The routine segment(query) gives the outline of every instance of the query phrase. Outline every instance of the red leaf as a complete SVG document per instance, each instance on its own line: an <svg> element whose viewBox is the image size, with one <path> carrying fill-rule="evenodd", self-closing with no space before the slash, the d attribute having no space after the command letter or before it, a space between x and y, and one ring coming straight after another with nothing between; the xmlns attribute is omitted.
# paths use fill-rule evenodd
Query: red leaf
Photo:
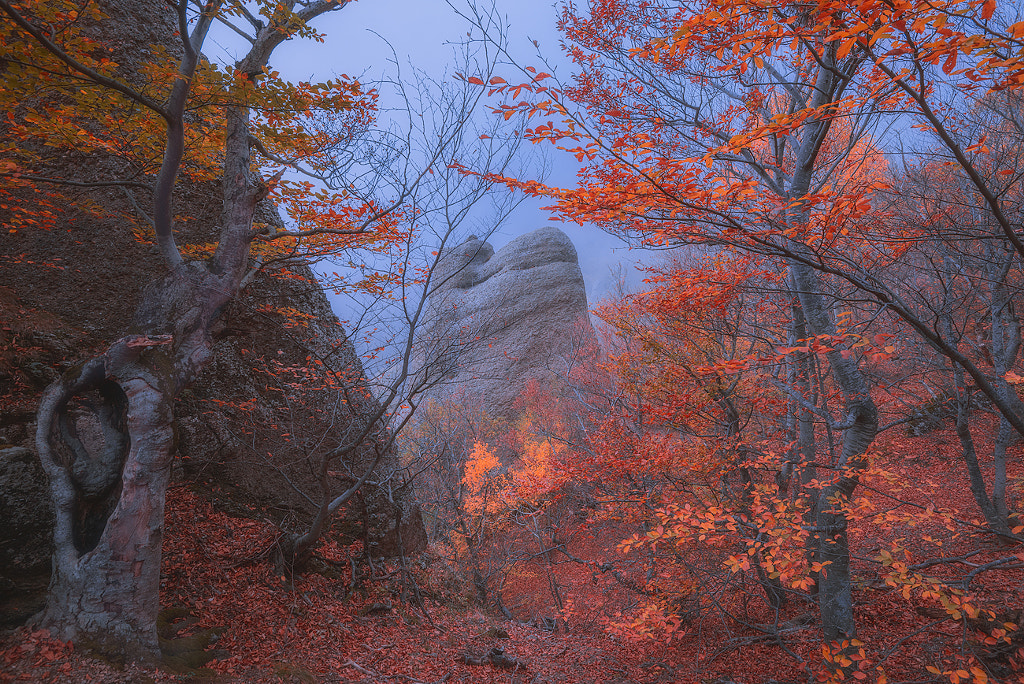
<svg viewBox="0 0 1024 684"><path fill-rule="evenodd" d="M954 50L947 58L943 65L942 69L944 73L949 74L956 69L958 53Z"/></svg>

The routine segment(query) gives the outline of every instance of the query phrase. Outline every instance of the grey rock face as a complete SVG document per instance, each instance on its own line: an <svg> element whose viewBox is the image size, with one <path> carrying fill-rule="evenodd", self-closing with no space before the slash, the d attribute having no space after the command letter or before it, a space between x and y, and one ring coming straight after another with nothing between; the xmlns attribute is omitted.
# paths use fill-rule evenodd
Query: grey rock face
<svg viewBox="0 0 1024 684"><path fill-rule="evenodd" d="M585 286L574 245L562 231L548 226L520 237L496 252L488 243L472 237L444 254L435 273L434 289L431 295L431 323L422 339L431 372L443 381L434 395L461 394L478 399L486 411L495 417L512 417L516 400L530 380L547 381L564 369L563 355L575 346L592 342L596 338L589 320Z"/></svg>
<svg viewBox="0 0 1024 684"><path fill-rule="evenodd" d="M319 459L332 448L344 446L379 406L364 393L362 364L310 269L296 264L290 269L294 279L260 276L229 306L211 364L176 404L178 451L185 479L211 488L220 507L236 514L270 518L289 531L301 532L315 514L321 493L318 477ZM414 554L426 546L421 518L406 490L397 482L391 498L369 483L334 522L333 529L347 536L360 537L364 521L368 523L368 540L377 554L397 554L396 536L400 531L403 551ZM363 473L384 435L374 434L331 470L339 473L328 481L333 496L343 491L350 481ZM333 387L319 387L315 377L308 382L301 373L315 359L337 371L337 377L350 391L343 396ZM303 325L288 326L273 310L280 307L298 310L303 316ZM381 478L400 468L395 453L388 451L376 469Z"/></svg>

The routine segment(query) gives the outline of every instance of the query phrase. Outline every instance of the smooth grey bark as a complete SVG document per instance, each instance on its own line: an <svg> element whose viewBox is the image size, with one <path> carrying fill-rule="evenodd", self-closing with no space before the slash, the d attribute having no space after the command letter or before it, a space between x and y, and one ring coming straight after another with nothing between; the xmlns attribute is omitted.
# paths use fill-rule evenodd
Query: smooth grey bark
<svg viewBox="0 0 1024 684"><path fill-rule="evenodd" d="M958 368L954 369L957 400L957 413L955 425L957 435L962 447L962 454L968 474L971 492L983 515L989 528L998 534L1013 538L1004 515L999 513L993 498L989 496L984 476L981 470L969 424L970 396L964 385L962 371Z"/></svg>
<svg viewBox="0 0 1024 684"><path fill-rule="evenodd" d="M855 356L844 358L839 351L827 353L835 382L843 394L846 417L840 456L835 465L838 475L833 483L821 489L816 510L817 558L824 567L819 578L818 594L824 637L829 642L851 639L856 636L850 574L850 555L844 506L851 498L859 482L859 472L867 466L866 453L878 432L878 414L867 383ZM821 293L817 274L809 267L802 264L790 264L790 270L810 332L815 335L835 335L835 329L825 297Z"/></svg>
<svg viewBox="0 0 1024 684"><path fill-rule="evenodd" d="M1008 446L1017 435L1005 414L1001 414L993 446L993 474L990 491L979 462L969 420L971 397L966 385L963 368L954 362L952 368L957 412L955 425L968 475L972 494L990 529L1001 536L1013 538L1009 523L1006 496L1006 454ZM993 367L993 386L1005 403L1016 411L1017 415L1024 416L1024 409L1014 389L1005 379L1005 374L1012 369L1021 347L1020 325L1016 315L1010 290L1006 280L1014 261L1014 253L998 246L989 246L986 270L990 286L989 299L989 314L992 340L989 350ZM941 333L950 340L957 340L950 314L944 311L940 321Z"/></svg>
<svg viewBox="0 0 1024 684"><path fill-rule="evenodd" d="M1019 318L1014 304L1013 293L1007 283L1007 278L1015 260L1015 253L992 245L989 250L990 309L994 387L1007 405L1019 415L1024 417L1024 407L1014 387L1005 381L1005 375L1015 365L1022 344ZM1008 528L1009 507L1006 496L1007 476L1007 450L1013 440L1019 438L1006 416L1002 414L993 445L993 460L992 505L996 514Z"/></svg>
<svg viewBox="0 0 1024 684"><path fill-rule="evenodd" d="M981 469L970 427L969 417L972 400L971 393L965 382L963 367L952 361L953 390L956 404L955 430L961 445L962 455L969 478L969 485L973 496L989 528L1000 534L1010 534L1004 517L998 514L988 491L984 475ZM959 346L964 334L956 329L953 319L953 310L956 302L951 301L948 283L953 283L960 274L959 264L952 254L947 252L943 254L941 283L945 296L940 303L940 308L937 318L937 332L953 344ZM992 283L990 294L990 303L994 303L996 296L996 284ZM996 322L996 317L992 315L992 323ZM997 344L994 338L993 347Z"/></svg>
<svg viewBox="0 0 1024 684"><path fill-rule="evenodd" d="M1009 536L1010 532L1005 515L1000 515L988 491L984 476L979 463L969 421L971 394L966 385L963 369L955 363L952 366L954 390L957 411L955 425L956 432L962 448L962 454L969 478L969 484L972 494L984 517L989 528L996 533ZM950 315L947 311L940 315L940 324L943 329L942 334L952 341L956 339Z"/></svg>
<svg viewBox="0 0 1024 684"><path fill-rule="evenodd" d="M1006 476L1006 447L1016 434L1005 414L1001 414L999 427L994 440L991 494L979 461L970 425L971 392L967 385L963 365L950 360L956 411L955 427L972 494L990 530L1001 536L1012 538L1005 498ZM1013 365L1020 346L1019 325L1015 318L1006 280L1014 260L1013 252L1001 246L987 245L984 269L989 286L988 305L992 341L990 345L982 343L982 351L994 366L993 386L1008 406L1021 405L1016 393L1003 377ZM954 312L957 302L950 298L950 286L961 274L961 265L951 252L943 252L942 269L938 282L945 293L936 316L935 332L953 346L959 346L965 336L963 330L958 330L954 322Z"/></svg>
<svg viewBox="0 0 1024 684"><path fill-rule="evenodd" d="M211 330L225 305L236 295L248 267L253 211L266 190L250 168L249 110L243 106L227 108L223 182L224 205L217 251L207 263L184 262L174 241L171 197L183 156L186 105L205 36L223 2L208 0L190 20L186 1L168 6L176 13L183 57L166 103L155 103L125 84L94 73L55 45L5 0L0 0L0 8L33 39L84 78L119 92L156 112L167 122L163 163L156 177L153 204L157 243L168 272L145 289L130 334L112 344L107 350L66 373L43 393L38 415L37 450L50 480L55 512L53 571L47 605L36 622L57 636L100 651L141 660L155 660L159 655L156 625L165 494L170 475L174 445L174 397L206 366L212 351ZM251 52L243 61L245 75L261 73L275 47L292 35L296 27L269 22L256 35ZM321 1L305 4L297 14L304 22L345 4Z"/></svg>
<svg viewBox="0 0 1024 684"><path fill-rule="evenodd" d="M842 395L846 414L841 453L835 466L837 473L835 480L819 492L815 513L818 561L823 565L818 584L818 598L824 641L835 642L856 637L850 570L850 553L844 507L859 484L859 474L867 465L866 453L878 432L878 414L866 379L859 367L856 355L845 357L837 350L826 353L834 380ZM829 133L832 121L826 110L830 104L842 98L856 63L848 63L842 70L836 57L836 46L832 45L822 50L821 63L808 104L812 110L824 112L818 118L812 119L803 127L794 152L796 159L788 194L798 202L787 213L787 222L792 226L804 225L808 218L801 203L810 191L819 153ZM791 282L799 301L809 336L835 336L836 328L819 273L812 265L816 260L810 247L800 241L788 240L784 247L793 257L786 259Z"/></svg>

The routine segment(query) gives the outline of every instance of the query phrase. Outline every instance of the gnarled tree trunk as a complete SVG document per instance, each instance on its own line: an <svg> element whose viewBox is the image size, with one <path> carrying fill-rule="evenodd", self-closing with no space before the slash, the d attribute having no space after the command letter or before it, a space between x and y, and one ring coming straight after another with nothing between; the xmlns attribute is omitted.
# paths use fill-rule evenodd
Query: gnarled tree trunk
<svg viewBox="0 0 1024 684"><path fill-rule="evenodd" d="M61 637L110 653L151 660L159 654L156 628L164 502L174 452L173 403L179 392L192 381L209 361L212 347L211 330L225 305L237 295L250 264L253 211L269 191L251 164L250 147L266 151L250 128L251 87L264 73L276 46L309 28L307 23L320 15L344 7L348 0L281 0L266 21L249 16L235 29L249 38L251 49L236 66L236 79L220 95L226 136L217 156L222 168L223 209L215 253L207 262L187 261L176 244L172 198L186 152L189 94L199 71L204 40L215 20L230 23L232 5L224 0L107 2L125 20L154 26L165 34L160 47L171 47L177 67L163 84L153 82L138 63L122 77L92 66L99 55L81 55L79 41L55 34L44 3L16 3L0 0L0 16L40 57L36 70L49 75L63 68L70 81L110 93L159 116L164 124L163 153L158 173L147 179L153 186L152 222L158 251L166 268L144 292L129 335L113 343L106 351L72 369L45 391L40 405L36 441L42 464L49 476L56 517L53 570L48 603L38 621ZM112 29L97 15L84 29L102 38ZM114 178L100 186L141 183ZM48 179L61 184L83 185L73 179Z"/></svg>
<svg viewBox="0 0 1024 684"><path fill-rule="evenodd" d="M50 480L56 518L53 567L49 598L40 623L63 639L73 639L81 645L145 659L157 652L156 623L164 501L170 470L173 441L171 397L159 388L164 382L145 360L137 358L121 364L106 362L122 346L147 343L146 337L123 338L103 356L88 362L79 383L61 382L46 393L37 444ZM108 395L101 412L112 421L102 426L103 437L114 436L114 444L103 441L100 448L109 452L99 455L79 445L72 449L53 432L65 432L63 424L89 422L71 417L87 395L98 393ZM90 468L103 469L101 482L84 480L80 473ZM146 356L159 356L159 350Z"/></svg>
<svg viewBox="0 0 1024 684"><path fill-rule="evenodd" d="M141 331L118 340L104 353L79 365L45 391L40 407L37 446L43 466L49 475L55 516L53 572L47 605L38 622L58 636L97 650L143 660L152 659L159 653L156 629L165 493L170 477L174 446L173 403L179 389L188 383L208 359L212 346L209 330L231 289L202 266L192 263L148 289L138 315Z"/></svg>

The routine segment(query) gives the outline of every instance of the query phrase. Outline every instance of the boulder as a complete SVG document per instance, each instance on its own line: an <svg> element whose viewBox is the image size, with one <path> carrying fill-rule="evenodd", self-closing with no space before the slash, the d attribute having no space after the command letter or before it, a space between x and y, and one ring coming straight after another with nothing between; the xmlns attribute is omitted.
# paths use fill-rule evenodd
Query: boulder
<svg viewBox="0 0 1024 684"><path fill-rule="evenodd" d="M570 239L559 229L548 226L519 237L496 252L490 244L473 236L441 255L430 298L430 319L420 340L432 379L440 383L432 395L436 397L455 393L479 399L482 406L493 417L510 418L515 414L514 403L531 380L546 382L565 374L564 354L594 343L596 338L589 316L585 285L575 249Z"/></svg>
<svg viewBox="0 0 1024 684"><path fill-rule="evenodd" d="M0 577L0 628L5 628L21 623L42 608L50 571L53 516L46 476L34 452L24 447L8 446L0 448L0 521Z"/></svg>
<svg viewBox="0 0 1024 684"><path fill-rule="evenodd" d="M189 481L228 511L268 518L287 529L300 528L312 515L321 489L310 471L308 443L324 448L344 442L377 407L364 390L359 359L308 266L293 261L282 268L258 274L226 311L216 335L215 358L197 381L181 393L175 409L178 450L175 477ZM6 231L0 261L0 452L0 521L0 615L22 618L37 604L48 583L51 550L48 484L34 453L34 411L43 388L63 372L125 334L140 300L141 288L164 273L165 267L148 237L151 229L143 212L149 201L145 192L127 188L102 188L88 191L71 191L60 201L54 229ZM118 75L131 82L161 45L174 55L176 23L163 0L101 0L108 19L90 28L118 65ZM368 521L370 543L382 556L396 551L399 520L402 545L407 554L425 546L422 521L403 483L391 477L385 487L369 487L352 502L337 530L358 536ZM222 198L217 182L191 182L183 174L175 189L176 235L181 247L199 259L221 221ZM119 157L82 156L41 146L54 175L86 182L133 176ZM347 393L345 410L328 415L318 409L337 403L338 388L304 386L287 372L302 373L319 361L343 372ZM377 435L332 470L332 491L343 491L352 473L361 474L384 435ZM255 218L256 227L281 223L275 206L264 201ZM400 469L397 455L387 452L378 470L380 481ZM7 206L0 208L0 224L10 215Z"/></svg>

